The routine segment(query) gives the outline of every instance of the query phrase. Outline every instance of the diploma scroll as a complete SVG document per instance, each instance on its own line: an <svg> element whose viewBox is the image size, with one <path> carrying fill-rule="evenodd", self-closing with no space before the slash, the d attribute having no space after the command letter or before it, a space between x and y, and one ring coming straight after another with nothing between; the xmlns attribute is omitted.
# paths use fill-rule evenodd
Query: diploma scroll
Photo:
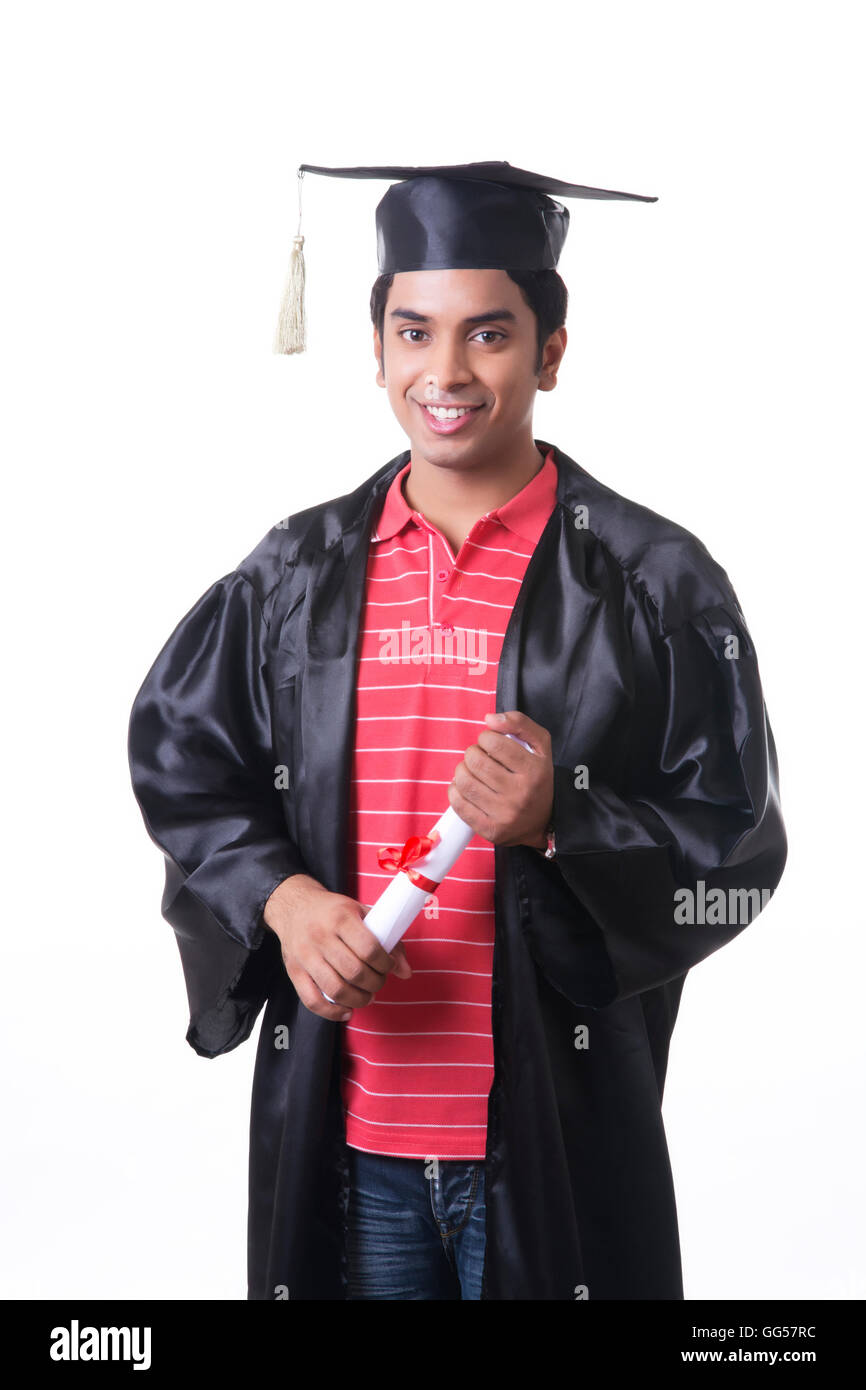
<svg viewBox="0 0 866 1390"><path fill-rule="evenodd" d="M404 854L405 864L398 871L364 918L364 923L389 953L418 915L431 892L435 890L451 870L476 833L449 806L428 835L432 847L420 857ZM532 752L530 745L513 734L506 734ZM405 852L411 844L411 840L406 842Z"/></svg>

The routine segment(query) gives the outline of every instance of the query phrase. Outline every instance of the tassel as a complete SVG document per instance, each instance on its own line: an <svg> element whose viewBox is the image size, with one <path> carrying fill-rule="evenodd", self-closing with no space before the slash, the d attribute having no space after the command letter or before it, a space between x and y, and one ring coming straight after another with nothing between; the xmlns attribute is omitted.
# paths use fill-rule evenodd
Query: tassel
<svg viewBox="0 0 866 1390"><path fill-rule="evenodd" d="M301 220L301 183L303 171L298 172L298 203L299 207L298 230L294 238L290 260L273 347L274 353L290 355L305 351L306 343L305 304L305 265L303 251L304 237L300 234Z"/></svg>

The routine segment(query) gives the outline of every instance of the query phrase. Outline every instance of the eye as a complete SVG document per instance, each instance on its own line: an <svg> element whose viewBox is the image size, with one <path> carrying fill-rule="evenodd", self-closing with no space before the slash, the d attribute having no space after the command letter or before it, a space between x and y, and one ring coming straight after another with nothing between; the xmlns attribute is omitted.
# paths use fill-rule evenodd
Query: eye
<svg viewBox="0 0 866 1390"><path fill-rule="evenodd" d="M406 328L398 332L398 336L403 337L408 333L412 333L423 334L423 330L416 328ZM408 339L407 341L417 342L419 339Z"/></svg>
<svg viewBox="0 0 866 1390"><path fill-rule="evenodd" d="M506 335L503 333L496 330L482 330L479 334L475 335L479 338L496 339L504 339Z"/></svg>

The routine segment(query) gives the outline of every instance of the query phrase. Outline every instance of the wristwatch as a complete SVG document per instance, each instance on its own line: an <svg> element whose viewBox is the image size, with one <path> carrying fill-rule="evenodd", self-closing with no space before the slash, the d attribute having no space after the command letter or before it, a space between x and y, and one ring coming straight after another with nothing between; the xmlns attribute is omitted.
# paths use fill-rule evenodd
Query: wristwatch
<svg viewBox="0 0 866 1390"><path fill-rule="evenodd" d="M554 826L551 824L546 829L547 845L544 850L538 849L538 852L542 854L545 858L550 860L554 858L556 853Z"/></svg>

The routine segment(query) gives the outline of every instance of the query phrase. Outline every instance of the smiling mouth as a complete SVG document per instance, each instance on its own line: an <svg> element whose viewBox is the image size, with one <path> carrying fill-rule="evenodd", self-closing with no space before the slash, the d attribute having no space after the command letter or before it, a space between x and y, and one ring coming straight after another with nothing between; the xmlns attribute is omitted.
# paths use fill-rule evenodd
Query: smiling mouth
<svg viewBox="0 0 866 1390"><path fill-rule="evenodd" d="M449 435L471 427L471 423L484 407L483 405L473 406L443 406L432 404L424 404L416 401L423 414L428 427L434 433L440 436Z"/></svg>
<svg viewBox="0 0 866 1390"><path fill-rule="evenodd" d="M424 409L436 419L455 419L481 408L480 406L465 407L449 406L438 406L425 404Z"/></svg>

